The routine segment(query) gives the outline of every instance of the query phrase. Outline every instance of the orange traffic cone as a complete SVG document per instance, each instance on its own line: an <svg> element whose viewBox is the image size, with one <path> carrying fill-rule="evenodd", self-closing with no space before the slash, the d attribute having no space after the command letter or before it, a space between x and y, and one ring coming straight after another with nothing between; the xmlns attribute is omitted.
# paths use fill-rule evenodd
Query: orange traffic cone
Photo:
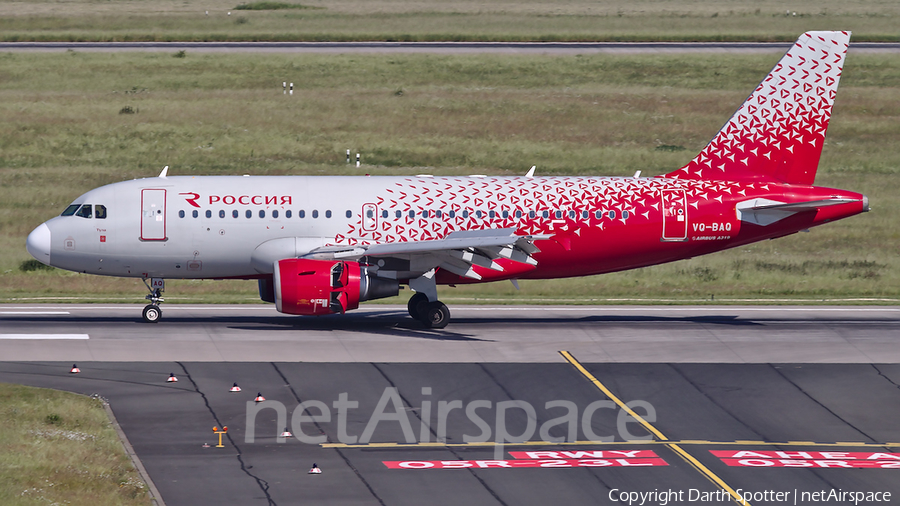
<svg viewBox="0 0 900 506"><path fill-rule="evenodd" d="M262 402L266 400L261 394L262 393L258 393L257 397L255 398L255 402Z"/></svg>
<svg viewBox="0 0 900 506"><path fill-rule="evenodd" d="M286 437L284 438L291 437L292 437L292 434L286 427L282 433L281 433L280 437Z"/></svg>
<svg viewBox="0 0 900 506"><path fill-rule="evenodd" d="M76 374L81 372L79 368L78 368L76 364L73 364L73 365L70 371L71 374Z"/></svg>
<svg viewBox="0 0 900 506"><path fill-rule="evenodd" d="M237 384L235 382L229 391L232 392L240 392L241 390L241 389Z"/></svg>
<svg viewBox="0 0 900 506"><path fill-rule="evenodd" d="M321 474L322 472L322 470L314 463L312 467L309 471L308 474Z"/></svg>
<svg viewBox="0 0 900 506"><path fill-rule="evenodd" d="M178 382L178 381L177 377L175 377L174 373L170 373L170 376L168 377L166 381L169 382Z"/></svg>

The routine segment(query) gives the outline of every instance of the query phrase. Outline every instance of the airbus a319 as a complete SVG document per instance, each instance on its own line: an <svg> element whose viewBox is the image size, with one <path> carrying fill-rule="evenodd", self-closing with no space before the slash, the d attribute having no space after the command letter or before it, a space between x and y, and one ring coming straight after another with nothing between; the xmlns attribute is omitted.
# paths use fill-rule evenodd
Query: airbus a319
<svg viewBox="0 0 900 506"><path fill-rule="evenodd" d="M867 198L856 192L813 186L850 37L849 32L809 32L801 36L706 147L684 167L657 177L534 177L450 177L166 176L114 183L86 192L57 216L38 226L26 239L29 253L44 264L77 272L144 279L150 292L142 318L149 323L160 320L164 279L258 279L260 297L284 314L304 315L345 313L364 301L397 295L402 284L415 291L408 304L409 314L429 328L443 328L450 320L449 308L438 299L437 285L594 275L674 261L787 235L869 210Z"/></svg>

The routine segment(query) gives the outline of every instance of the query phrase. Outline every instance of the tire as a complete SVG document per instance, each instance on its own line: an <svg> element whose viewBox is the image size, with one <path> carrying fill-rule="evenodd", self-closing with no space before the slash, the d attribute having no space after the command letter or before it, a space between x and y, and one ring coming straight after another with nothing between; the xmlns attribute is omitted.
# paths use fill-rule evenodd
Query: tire
<svg viewBox="0 0 900 506"><path fill-rule="evenodd" d="M446 327L450 320L450 314L449 309L446 305L439 301L435 301L427 304L423 311L421 320L427 328L431 328L440 329Z"/></svg>
<svg viewBox="0 0 900 506"><path fill-rule="evenodd" d="M146 306L143 310L142 315L143 320L148 323L157 323L162 316L162 312L159 306L151 304Z"/></svg>
<svg viewBox="0 0 900 506"><path fill-rule="evenodd" d="M423 305L428 303L427 296L423 293L417 292L408 300L408 311L411 317L416 320L422 320L424 309Z"/></svg>

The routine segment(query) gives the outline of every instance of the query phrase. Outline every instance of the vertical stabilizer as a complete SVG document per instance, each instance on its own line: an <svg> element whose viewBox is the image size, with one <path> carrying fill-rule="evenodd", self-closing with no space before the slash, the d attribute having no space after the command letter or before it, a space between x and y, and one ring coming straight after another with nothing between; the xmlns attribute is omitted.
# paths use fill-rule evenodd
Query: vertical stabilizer
<svg viewBox="0 0 900 506"><path fill-rule="evenodd" d="M755 179L810 185L814 180L846 53L849 46L850 32L806 32L796 42L707 146L686 166L666 176L671 178L740 180Z"/></svg>

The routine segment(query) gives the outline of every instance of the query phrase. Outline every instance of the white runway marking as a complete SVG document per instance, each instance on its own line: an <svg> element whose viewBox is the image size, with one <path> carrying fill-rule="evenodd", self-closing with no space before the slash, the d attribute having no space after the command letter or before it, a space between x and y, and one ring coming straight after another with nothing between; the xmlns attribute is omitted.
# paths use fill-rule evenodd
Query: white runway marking
<svg viewBox="0 0 900 506"><path fill-rule="evenodd" d="M0 311L0 315L68 315L71 313L67 311Z"/></svg>
<svg viewBox="0 0 900 506"><path fill-rule="evenodd" d="M0 334L0 339L21 340L85 340L89 339L89 334Z"/></svg>

